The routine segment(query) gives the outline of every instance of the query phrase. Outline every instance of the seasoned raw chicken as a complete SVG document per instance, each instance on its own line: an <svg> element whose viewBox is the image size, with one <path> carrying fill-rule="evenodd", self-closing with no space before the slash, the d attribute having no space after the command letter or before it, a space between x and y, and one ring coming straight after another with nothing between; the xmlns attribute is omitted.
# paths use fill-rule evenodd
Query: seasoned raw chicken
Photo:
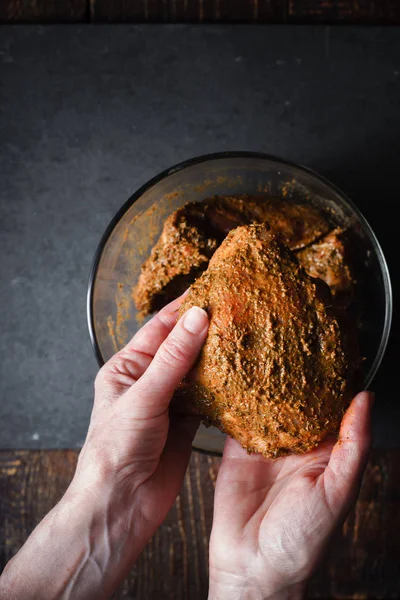
<svg viewBox="0 0 400 600"><path fill-rule="evenodd" d="M171 214L166 220L160 237L143 266L137 286L133 289L133 297L137 308L144 316L158 309L184 292L192 281L207 267L210 258L218 246L216 235L209 232L204 222L204 215L197 204L187 205Z"/></svg>
<svg viewBox="0 0 400 600"><path fill-rule="evenodd" d="M342 229L337 228L324 237L319 241L297 252L297 258L311 276L319 278L326 282L330 288L332 295L335 299L336 304L343 307L347 306L351 299L352 294L354 290L355 281L350 270L349 261L346 255L345 233Z"/></svg>
<svg viewBox="0 0 400 600"><path fill-rule="evenodd" d="M217 196L200 203L189 203L175 212L166 219L163 230L149 257L142 266L142 271L137 285L132 292L137 309L144 315L151 313L182 293L206 267L212 255L229 231L241 225L253 223L266 223L290 249L296 250L310 244L328 231L329 225L323 216L310 206L290 203L265 195L257 196Z"/></svg>
<svg viewBox="0 0 400 600"><path fill-rule="evenodd" d="M276 457L289 452L306 452L315 446L329 433L337 431L343 414L355 390L357 364L349 364L346 357L344 337L329 306L332 302L328 287L322 282L307 275L291 252L277 241L264 225L241 226L231 232L213 256L207 269L192 286L180 310L180 315L194 305L204 308L210 316L209 333L193 376L183 383L177 393L177 401L189 406L193 411L237 440L250 452L258 452L268 457Z"/></svg>
<svg viewBox="0 0 400 600"><path fill-rule="evenodd" d="M208 203L206 211L206 218L218 228L222 229L226 234L232 229L238 226L252 223L267 224L280 241L285 244L292 250L298 250L312 243L329 231L329 224L323 215L311 206L286 201L279 198L264 195L256 196L243 195L239 196L216 197Z"/></svg>

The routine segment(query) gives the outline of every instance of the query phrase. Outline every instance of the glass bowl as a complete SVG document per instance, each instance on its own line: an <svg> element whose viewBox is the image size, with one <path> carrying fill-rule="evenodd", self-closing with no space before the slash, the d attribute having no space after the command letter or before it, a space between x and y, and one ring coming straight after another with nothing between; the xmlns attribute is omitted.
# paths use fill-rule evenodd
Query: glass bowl
<svg viewBox="0 0 400 600"><path fill-rule="evenodd" d="M309 203L325 212L334 226L344 226L351 234L352 251L357 258L357 276L363 283L357 292L362 315L359 331L360 350L364 359L365 385L369 386L382 360L388 340L392 313L392 299L390 279L384 255L370 226L360 212L342 192L322 177L305 168L268 155L243 152L234 152L203 156L182 163L163 172L135 192L114 217L103 236L96 251L89 279L87 306L89 330L94 350L100 365L104 364L114 353L123 347L144 322L139 318L132 299L132 288L137 282L142 264L160 235L165 218L188 201L202 201L213 195L254 194L266 192L281 198L283 202L291 199ZM225 437L218 429L201 426L193 444L195 449L217 453L221 452Z"/></svg>

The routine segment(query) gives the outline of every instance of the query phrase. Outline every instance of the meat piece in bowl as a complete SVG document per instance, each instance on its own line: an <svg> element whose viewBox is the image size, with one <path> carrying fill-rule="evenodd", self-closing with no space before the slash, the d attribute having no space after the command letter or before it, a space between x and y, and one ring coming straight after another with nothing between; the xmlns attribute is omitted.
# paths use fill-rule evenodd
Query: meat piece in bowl
<svg viewBox="0 0 400 600"><path fill-rule="evenodd" d="M181 307L180 315L194 305L204 308L210 316L209 332L195 371L180 387L175 400L189 405L191 410L235 439L250 452L258 452L268 457L275 457L291 452L301 453L312 449L330 433L337 432L344 412L357 388L358 359L347 359L345 333L341 329L331 307L331 294L325 283L308 275L292 253L263 225L241 226L231 232L213 256L207 269L192 286Z"/></svg>
<svg viewBox="0 0 400 600"><path fill-rule="evenodd" d="M211 256L230 230L242 225L254 223L266 223L290 249L297 250L313 242L328 231L329 226L325 218L311 206L287 202L264 194L257 196L242 195L234 196L214 196L201 203L188 203L170 215L166 220L160 237L143 265L138 283L133 292L136 308L145 316L178 296L206 269Z"/></svg>
<svg viewBox="0 0 400 600"><path fill-rule="evenodd" d="M337 306L345 308L350 303L355 287L355 281L352 275L345 237L345 232L340 228L336 228L320 240L313 244L297 252L297 258L311 276L321 279L327 283L335 300Z"/></svg>

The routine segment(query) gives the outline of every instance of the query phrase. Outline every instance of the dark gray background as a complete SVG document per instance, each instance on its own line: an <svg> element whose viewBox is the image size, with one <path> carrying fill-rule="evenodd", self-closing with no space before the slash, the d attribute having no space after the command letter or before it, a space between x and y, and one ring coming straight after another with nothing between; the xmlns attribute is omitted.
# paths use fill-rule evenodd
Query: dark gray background
<svg viewBox="0 0 400 600"><path fill-rule="evenodd" d="M52 27L0 27L0 277L1 329L0 448L75 447L83 443L92 401L92 382L97 369L87 333L85 306L87 275L100 236L115 212L138 186L173 163L204 153L239 149L269 152L317 169L349 194L372 223L386 254L398 289L397 245L400 192L400 29L240 26L56 26ZM400 413L397 390L396 334L373 387L379 392L374 416L377 446L396 445Z"/></svg>

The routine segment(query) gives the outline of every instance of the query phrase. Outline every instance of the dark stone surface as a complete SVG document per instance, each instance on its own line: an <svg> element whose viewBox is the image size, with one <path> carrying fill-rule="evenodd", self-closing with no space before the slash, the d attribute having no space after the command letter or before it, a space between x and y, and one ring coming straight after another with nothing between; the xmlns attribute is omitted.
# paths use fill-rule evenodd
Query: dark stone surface
<svg viewBox="0 0 400 600"><path fill-rule="evenodd" d="M142 26L70 27L9 27L0 29L0 239L1 366L0 447L76 447L83 442L89 416L96 365L87 334L85 304L87 276L96 245L109 220L128 196L141 184L161 170L183 159L209 152L238 149L265 151L310 166L328 177L351 196L370 221L386 253L396 289L398 285L397 248L398 224L395 215L400 196L400 37L398 29L375 29L230 26ZM395 392L397 331L374 386L379 395L375 412L376 445L396 445L400 410Z"/></svg>

